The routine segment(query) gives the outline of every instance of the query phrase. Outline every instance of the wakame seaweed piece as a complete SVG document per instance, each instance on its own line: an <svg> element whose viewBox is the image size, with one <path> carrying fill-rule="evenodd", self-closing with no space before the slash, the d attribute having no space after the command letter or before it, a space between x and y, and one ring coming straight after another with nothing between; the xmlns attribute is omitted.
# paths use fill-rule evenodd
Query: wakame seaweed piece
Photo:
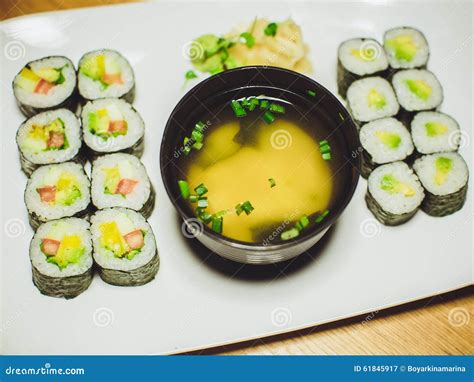
<svg viewBox="0 0 474 382"><path fill-rule="evenodd" d="M190 196L190 190L188 182L184 180L179 180L178 183L181 195L184 199L188 199Z"/></svg>
<svg viewBox="0 0 474 382"><path fill-rule="evenodd" d="M247 115L247 113L243 107L242 106L240 102L236 100L232 100L231 103L232 110L233 110L235 115L238 117L243 117Z"/></svg>

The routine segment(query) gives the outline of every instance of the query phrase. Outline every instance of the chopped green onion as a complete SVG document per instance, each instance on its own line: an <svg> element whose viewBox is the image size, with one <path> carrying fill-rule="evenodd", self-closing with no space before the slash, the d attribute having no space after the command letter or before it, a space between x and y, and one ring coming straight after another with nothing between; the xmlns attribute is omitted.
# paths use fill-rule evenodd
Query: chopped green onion
<svg viewBox="0 0 474 382"><path fill-rule="evenodd" d="M251 201L247 201L241 204L242 211L243 210L248 216L254 209L254 208L250 202Z"/></svg>
<svg viewBox="0 0 474 382"><path fill-rule="evenodd" d="M190 202L192 203L196 203L198 200L198 196L193 194L192 193L189 197Z"/></svg>
<svg viewBox="0 0 474 382"><path fill-rule="evenodd" d="M249 101L247 105L249 111L253 111L260 103L260 102L257 98L253 97L249 97L251 98L247 100Z"/></svg>
<svg viewBox="0 0 474 382"><path fill-rule="evenodd" d="M275 116L269 111L265 111L265 112L262 117L264 121L268 124L270 124L275 121Z"/></svg>
<svg viewBox="0 0 474 382"><path fill-rule="evenodd" d="M187 146L185 146L183 150L183 152L186 156L187 155L191 152L191 148Z"/></svg>
<svg viewBox="0 0 474 382"><path fill-rule="evenodd" d="M232 100L231 102L231 106L234 112L237 117L243 117L247 115L246 111L245 110L242 106L239 101L235 100Z"/></svg>
<svg viewBox="0 0 474 382"><path fill-rule="evenodd" d="M260 109L264 110L268 108L270 106L270 102L267 100L262 100L260 103Z"/></svg>
<svg viewBox="0 0 474 382"><path fill-rule="evenodd" d="M212 215L204 210L200 210L202 211L199 211L198 218L203 221L203 222L207 224L208 223L212 220Z"/></svg>
<svg viewBox="0 0 474 382"><path fill-rule="evenodd" d="M278 28L278 26L276 23L272 22L273 23L269 23L264 30L265 35L270 36L275 36Z"/></svg>
<svg viewBox="0 0 474 382"><path fill-rule="evenodd" d="M315 221L316 223L320 223L329 213L329 210L325 210L325 211L321 213L321 214L316 217Z"/></svg>
<svg viewBox="0 0 474 382"><path fill-rule="evenodd" d="M192 147L193 148L197 150L199 150L203 147L203 143L199 142L197 142L193 144Z"/></svg>
<svg viewBox="0 0 474 382"><path fill-rule="evenodd" d="M255 43L255 39L253 35L249 32L244 32L240 34L241 41L249 48L251 48L253 47Z"/></svg>
<svg viewBox="0 0 474 382"><path fill-rule="evenodd" d="M323 140L319 142L320 147L326 145L328 145L328 141L327 140Z"/></svg>
<svg viewBox="0 0 474 382"><path fill-rule="evenodd" d="M325 153L323 153L322 156L323 159L327 161L331 160L332 156L331 158L331 153L329 152Z"/></svg>
<svg viewBox="0 0 474 382"><path fill-rule="evenodd" d="M194 130L198 131L202 133L204 130L206 126L205 122L199 121L195 124L195 126Z"/></svg>
<svg viewBox="0 0 474 382"><path fill-rule="evenodd" d="M302 227L302 228L306 228L310 223L309 218L305 215L303 215L299 220L298 224L299 223L300 223Z"/></svg>
<svg viewBox="0 0 474 382"><path fill-rule="evenodd" d="M240 203L235 206L235 211L237 215L237 216L241 216L240 215L243 211L242 206Z"/></svg>
<svg viewBox="0 0 474 382"><path fill-rule="evenodd" d="M271 188L275 187L276 185L276 181L272 178L267 179L269 180Z"/></svg>
<svg viewBox="0 0 474 382"><path fill-rule="evenodd" d="M312 90L308 90L306 91L307 95L308 95L312 97L315 97L316 96L316 92Z"/></svg>
<svg viewBox="0 0 474 382"><path fill-rule="evenodd" d="M324 145L320 147L320 151L322 154L327 153L329 153L331 150L330 146L327 144L325 145Z"/></svg>
<svg viewBox="0 0 474 382"><path fill-rule="evenodd" d="M272 103L269 108L270 111L278 113L285 113L285 107L282 105L277 104L273 103Z"/></svg>
<svg viewBox="0 0 474 382"><path fill-rule="evenodd" d="M197 130L193 130L191 136L194 141L198 143L202 143L203 141L203 136L202 132L201 132Z"/></svg>
<svg viewBox="0 0 474 382"><path fill-rule="evenodd" d="M204 184L202 182L201 184L197 186L194 190L197 194L197 195L201 196L208 192L208 190Z"/></svg>
<svg viewBox="0 0 474 382"><path fill-rule="evenodd" d="M192 70L188 70L185 74L185 76L186 80L190 80L198 77L196 73Z"/></svg>
<svg viewBox="0 0 474 382"><path fill-rule="evenodd" d="M206 197L199 197L198 200L197 204L198 208L207 208L208 206L208 198Z"/></svg>
<svg viewBox="0 0 474 382"><path fill-rule="evenodd" d="M181 195L184 199L188 199L190 195L190 191L188 182L184 180L179 180L178 183Z"/></svg>
<svg viewBox="0 0 474 382"><path fill-rule="evenodd" d="M281 233L281 240L287 240L295 238L298 236L299 236L299 230L296 228L294 227Z"/></svg>
<svg viewBox="0 0 474 382"><path fill-rule="evenodd" d="M339 116L342 121L344 121L344 115L343 117L342 113L339 112Z"/></svg>
<svg viewBox="0 0 474 382"><path fill-rule="evenodd" d="M212 220L212 227L211 227L213 231L220 234L221 232L222 234L223 226L223 217L221 216L219 217L213 217Z"/></svg>

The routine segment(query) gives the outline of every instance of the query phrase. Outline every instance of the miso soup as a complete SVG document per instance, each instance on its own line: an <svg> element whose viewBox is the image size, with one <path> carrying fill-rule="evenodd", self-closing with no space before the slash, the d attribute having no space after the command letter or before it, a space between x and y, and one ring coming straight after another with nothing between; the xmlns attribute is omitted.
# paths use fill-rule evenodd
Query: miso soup
<svg viewBox="0 0 474 382"><path fill-rule="evenodd" d="M269 245L296 237L303 231L321 223L330 212L341 186L336 174L342 163L339 153L340 145L335 136L325 129L325 123L312 117L311 122L293 105L276 100L269 101L257 98L259 104L252 108L247 107L245 99L239 101L240 107L228 107L219 114L219 121L199 128L198 134L193 133L184 143L189 149L180 159L184 175L179 182L182 195L188 200L189 206L201 220L215 231L229 238L244 242Z"/></svg>

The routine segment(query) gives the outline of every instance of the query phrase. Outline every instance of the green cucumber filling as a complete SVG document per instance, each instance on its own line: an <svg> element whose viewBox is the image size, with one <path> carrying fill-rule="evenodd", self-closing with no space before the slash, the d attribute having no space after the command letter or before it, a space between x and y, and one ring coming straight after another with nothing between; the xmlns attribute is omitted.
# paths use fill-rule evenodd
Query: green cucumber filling
<svg viewBox="0 0 474 382"><path fill-rule="evenodd" d="M446 134L448 130L448 127L444 124L438 122L430 121L425 124L426 135L429 137L435 137Z"/></svg>
<svg viewBox="0 0 474 382"><path fill-rule="evenodd" d="M386 41L386 45L389 50L392 51L396 59L401 61L405 61L409 62L413 60L417 52L417 47L413 39L410 35L400 35L392 39Z"/></svg>
<svg viewBox="0 0 474 382"><path fill-rule="evenodd" d="M43 152L54 150L63 150L69 148L69 143L65 131L65 124L59 117L46 125L32 124L21 148L33 151L36 154Z"/></svg>
<svg viewBox="0 0 474 382"><path fill-rule="evenodd" d="M369 91L368 96L368 103L369 107L374 107L377 109L382 109L386 104L386 100L384 96L374 88Z"/></svg>
<svg viewBox="0 0 474 382"><path fill-rule="evenodd" d="M116 59L109 57L104 54L99 54L95 55L92 55L86 58L80 65L79 72L99 83L104 91L108 86L116 84L123 84L123 81L121 69Z"/></svg>
<svg viewBox="0 0 474 382"><path fill-rule="evenodd" d="M426 81L418 79L418 80L409 79L405 81L405 82L410 92L414 94L417 97L425 101L430 97L432 92L432 88Z"/></svg>
<svg viewBox="0 0 474 382"><path fill-rule="evenodd" d="M377 131L375 134L379 141L389 148L392 149L396 149L400 146L401 140L401 139L400 135L393 133L392 133L385 131Z"/></svg>
<svg viewBox="0 0 474 382"><path fill-rule="evenodd" d="M62 70L69 65L65 64L63 67L57 68L43 68L36 70L34 70L28 67L23 68L16 80L17 86L31 93L46 94L57 85L59 85L65 82L65 78Z"/></svg>
<svg viewBox="0 0 474 382"><path fill-rule="evenodd" d="M106 108L100 109L89 113L88 117L89 127L89 131L93 134L98 136L105 140L109 139L111 137L116 137L122 135L126 135L128 130L128 125L121 112L115 105L110 105Z"/></svg>
<svg viewBox="0 0 474 382"><path fill-rule="evenodd" d="M104 222L99 227L101 236L100 237L100 242L101 246L112 253L114 257L131 260L139 253L140 253L144 245L144 239L147 232L144 230L135 228L131 220L124 214L117 215L116 221Z"/></svg>
<svg viewBox="0 0 474 382"><path fill-rule="evenodd" d="M407 197L411 197L411 196L415 195L415 189L409 185L398 180L393 174L387 174L382 177L380 185L381 189L391 194L395 194L398 193L402 194Z"/></svg>
<svg viewBox="0 0 474 382"><path fill-rule="evenodd" d="M440 186L444 184L446 181L452 168L453 164L453 160L449 158L445 157L438 157L435 162L435 175L434 180L436 184Z"/></svg>

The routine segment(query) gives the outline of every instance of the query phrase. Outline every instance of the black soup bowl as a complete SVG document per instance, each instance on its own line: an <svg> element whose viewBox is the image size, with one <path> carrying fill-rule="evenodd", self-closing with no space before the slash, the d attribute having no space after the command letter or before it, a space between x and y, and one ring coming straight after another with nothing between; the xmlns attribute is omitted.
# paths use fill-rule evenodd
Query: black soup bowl
<svg viewBox="0 0 474 382"><path fill-rule="evenodd" d="M162 177L168 196L189 230L205 246L222 257L241 263L260 264L270 264L290 259L304 252L314 245L336 221L352 198L359 179L359 158L357 129L348 112L332 93L315 81L301 74L280 68L261 66L249 66L222 72L203 81L190 90L178 103L169 117L163 135L160 152L160 165ZM210 121L210 129L217 120L223 108L230 107L230 102L235 99L260 95L296 106L301 117L314 122L315 126L323 123L332 143L336 138L339 144L337 168L333 170L333 177L337 176L341 183L337 197L331 205L330 213L318 224L313 224L300 232L299 236L285 241L279 240L279 234L275 236L277 240L267 240L257 243L250 243L231 239L215 232L207 225L199 221L189 203L181 197L178 180L183 178L182 163L185 137L189 137L197 121Z"/></svg>

